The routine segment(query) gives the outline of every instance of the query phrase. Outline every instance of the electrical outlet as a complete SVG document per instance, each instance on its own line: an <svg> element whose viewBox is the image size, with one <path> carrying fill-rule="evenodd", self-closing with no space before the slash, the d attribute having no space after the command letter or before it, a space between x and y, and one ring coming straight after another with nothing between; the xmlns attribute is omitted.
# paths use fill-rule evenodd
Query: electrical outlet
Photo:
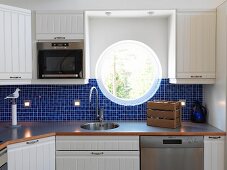
<svg viewBox="0 0 227 170"><path fill-rule="evenodd" d="M180 99L179 102L180 102L182 107L185 107L186 105L186 100L184 99Z"/></svg>
<svg viewBox="0 0 227 170"><path fill-rule="evenodd" d="M29 100L24 100L24 107L31 107L31 101Z"/></svg>
<svg viewBox="0 0 227 170"><path fill-rule="evenodd" d="M74 100L74 105L75 107L79 107L81 103L80 104L80 100Z"/></svg>

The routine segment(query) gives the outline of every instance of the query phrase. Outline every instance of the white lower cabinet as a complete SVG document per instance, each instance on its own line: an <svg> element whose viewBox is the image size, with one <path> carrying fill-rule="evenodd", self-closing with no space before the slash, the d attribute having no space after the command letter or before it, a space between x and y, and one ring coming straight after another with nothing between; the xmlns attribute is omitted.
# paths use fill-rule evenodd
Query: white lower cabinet
<svg viewBox="0 0 227 170"><path fill-rule="evenodd" d="M9 145L7 146L8 152L8 170L55 170L55 137L48 137L46 138L38 139L25 142L18 143Z"/></svg>
<svg viewBox="0 0 227 170"><path fill-rule="evenodd" d="M205 136L204 139L204 170L224 170L224 145L225 143L224 136Z"/></svg>
<svg viewBox="0 0 227 170"><path fill-rule="evenodd" d="M139 141L139 136L56 136L56 170L140 170L140 164Z"/></svg>
<svg viewBox="0 0 227 170"><path fill-rule="evenodd" d="M56 170L139 170L139 151L57 151L56 166Z"/></svg>

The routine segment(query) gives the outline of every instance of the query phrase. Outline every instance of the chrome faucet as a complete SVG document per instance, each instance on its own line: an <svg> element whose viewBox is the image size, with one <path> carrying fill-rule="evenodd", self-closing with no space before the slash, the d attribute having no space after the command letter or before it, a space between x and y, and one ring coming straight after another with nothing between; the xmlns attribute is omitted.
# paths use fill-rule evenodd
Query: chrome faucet
<svg viewBox="0 0 227 170"><path fill-rule="evenodd" d="M103 109L99 109L98 95L98 91L96 87L93 86L90 90L89 97L89 103L91 103L91 101L93 90L95 90L96 94L96 115L98 119L99 117L99 121L102 122L103 122Z"/></svg>

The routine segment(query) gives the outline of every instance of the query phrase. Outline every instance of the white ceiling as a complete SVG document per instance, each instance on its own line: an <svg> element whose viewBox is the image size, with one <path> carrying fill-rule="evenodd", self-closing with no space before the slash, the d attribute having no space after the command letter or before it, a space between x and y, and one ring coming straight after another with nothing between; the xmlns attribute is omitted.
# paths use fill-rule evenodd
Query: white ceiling
<svg viewBox="0 0 227 170"><path fill-rule="evenodd" d="M226 0L0 0L1 5L2 4L6 4L34 10L89 10L120 9L211 9L215 8L225 1Z"/></svg>

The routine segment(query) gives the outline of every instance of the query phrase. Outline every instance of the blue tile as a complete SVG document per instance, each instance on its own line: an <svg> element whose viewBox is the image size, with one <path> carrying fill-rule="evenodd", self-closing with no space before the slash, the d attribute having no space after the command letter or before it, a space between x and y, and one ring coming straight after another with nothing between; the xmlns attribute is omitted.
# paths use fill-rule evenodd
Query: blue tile
<svg viewBox="0 0 227 170"><path fill-rule="evenodd" d="M100 107L104 108L104 120L146 120L146 103L136 106L122 106L112 102L103 95L98 87L96 79L90 79L89 84L83 85L30 85L8 86L0 86L0 121L10 121L11 117L11 110L10 101L4 99L5 96L14 92L14 91L18 86L21 90L20 97L17 101L18 107L18 121L49 121L92 120L96 120L95 109L95 102L89 105L89 91L92 86L97 86L99 93L99 99ZM182 120L190 120L190 110L194 101L198 100L198 101L202 102L203 98L203 90L202 85L180 85L170 84L168 79L162 79L160 87L154 96L150 100L175 100L184 99L187 101L187 105L183 110ZM24 108L23 104L23 100L31 100L32 104L30 108ZM72 102L78 98L81 102L81 107L74 107ZM91 99L94 101L94 98Z"/></svg>

